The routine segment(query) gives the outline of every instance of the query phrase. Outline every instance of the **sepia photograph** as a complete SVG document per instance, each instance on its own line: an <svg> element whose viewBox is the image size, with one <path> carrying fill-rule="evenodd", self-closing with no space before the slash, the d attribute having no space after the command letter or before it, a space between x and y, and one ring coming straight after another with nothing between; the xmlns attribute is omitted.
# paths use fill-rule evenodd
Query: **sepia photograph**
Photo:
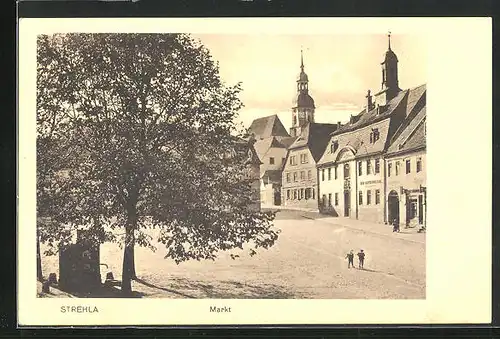
<svg viewBox="0 0 500 339"><path fill-rule="evenodd" d="M79 33L40 35L37 40L37 273L40 297L247 298L425 298L426 168L426 86L425 43L420 39L388 32L386 36L371 35L305 36ZM272 46L279 51L265 52Z"/></svg>
<svg viewBox="0 0 500 339"><path fill-rule="evenodd" d="M19 304L24 324L68 325L239 324L351 324L470 322L489 317L483 306L490 301L491 233L485 201L465 202L462 192L476 192L488 198L488 172L473 181L462 176L475 161L463 159L465 155L483 160L486 148L460 141L487 139L491 109L487 104L487 60L470 69L459 66L472 56L456 52L471 26L479 32L486 26L475 22L380 19L232 19L157 20L81 19L70 21L27 20L21 24L20 83L18 268ZM472 85L463 101L448 73L459 69ZM491 48L486 39L467 38L469 51ZM480 116L471 129L471 114ZM427 127L427 102L431 112ZM452 306L461 300L463 307Z"/></svg>

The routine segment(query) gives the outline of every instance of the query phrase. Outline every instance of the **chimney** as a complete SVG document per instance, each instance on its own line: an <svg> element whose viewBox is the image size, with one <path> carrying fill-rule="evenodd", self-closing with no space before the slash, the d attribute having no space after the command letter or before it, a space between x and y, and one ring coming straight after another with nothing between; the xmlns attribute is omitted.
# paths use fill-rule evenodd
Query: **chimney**
<svg viewBox="0 0 500 339"><path fill-rule="evenodd" d="M337 127L340 128L341 127L341 123L339 120L337 123Z"/></svg>
<svg viewBox="0 0 500 339"><path fill-rule="evenodd" d="M373 107L372 100L371 91L369 90L367 91L366 100L367 98L366 103L366 112L369 112L372 108Z"/></svg>

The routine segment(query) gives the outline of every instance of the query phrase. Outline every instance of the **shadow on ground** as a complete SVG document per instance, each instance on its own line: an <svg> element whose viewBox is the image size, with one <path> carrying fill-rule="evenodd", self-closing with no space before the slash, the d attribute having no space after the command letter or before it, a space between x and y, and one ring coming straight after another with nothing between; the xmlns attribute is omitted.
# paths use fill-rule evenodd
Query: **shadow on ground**
<svg viewBox="0 0 500 339"><path fill-rule="evenodd" d="M280 299L301 298L295 293L288 291L284 287L270 284L255 285L251 284L228 280L217 280L209 283L202 281L176 277L169 280L166 284L168 288L152 283L142 279L136 280L139 283L151 288L163 291L187 298L202 298L225 299ZM167 294L165 298L169 297Z"/></svg>
<svg viewBox="0 0 500 339"><path fill-rule="evenodd" d="M74 297L79 298L141 298L147 296L148 294L142 292L134 291L130 294L124 295L119 288L111 286L102 285L100 288L93 289L92 291L81 292L77 291L63 291L58 289L57 286L52 286L49 293L45 293L40 291L37 294L38 297L45 298L70 298Z"/></svg>

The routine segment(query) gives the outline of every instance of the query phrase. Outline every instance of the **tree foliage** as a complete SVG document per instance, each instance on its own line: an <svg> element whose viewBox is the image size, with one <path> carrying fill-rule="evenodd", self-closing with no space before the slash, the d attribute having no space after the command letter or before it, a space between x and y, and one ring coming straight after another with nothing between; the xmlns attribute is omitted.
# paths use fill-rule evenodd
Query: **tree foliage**
<svg viewBox="0 0 500 339"><path fill-rule="evenodd" d="M271 228L274 214L257 212L247 208L251 203L251 178L247 176L249 143L243 130L239 130L234 121L242 104L238 98L241 85L227 86L220 78L217 65L205 47L186 34L60 34L51 36L39 36L38 44L37 120L38 124L37 155L39 215L48 217L53 222L45 228L43 240L52 243L66 237L63 225L87 227L99 241L123 241L125 245L124 276L126 281L127 260L133 260L133 243L154 248L154 242L143 229L158 228L159 241L165 245L167 257L179 262L190 259L215 259L218 251L239 248L249 242L255 248L271 246L277 238L277 232ZM116 239L110 231L119 228L125 229L125 239Z"/></svg>

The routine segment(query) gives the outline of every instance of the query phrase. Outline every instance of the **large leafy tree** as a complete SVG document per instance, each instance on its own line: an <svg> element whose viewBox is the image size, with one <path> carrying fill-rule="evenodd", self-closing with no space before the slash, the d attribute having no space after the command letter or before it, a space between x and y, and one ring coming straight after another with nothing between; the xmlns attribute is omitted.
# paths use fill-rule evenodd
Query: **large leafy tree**
<svg viewBox="0 0 500 339"><path fill-rule="evenodd" d="M131 280L135 278L134 245L154 247L154 243L144 230L151 227L160 229L158 240L166 246L166 256L178 262L190 259L215 259L218 251L239 248L249 242L251 254L255 253L255 248L271 246L277 238L277 232L272 229L273 214L248 209L252 202L251 179L248 174L248 143L244 132L233 123L242 104L238 98L241 85L227 86L220 79L217 65L206 48L186 34L62 34L38 37L39 79L46 73L51 75L37 95L52 97L49 101L54 107L45 109L58 119L65 152L48 152L47 160L55 153L61 165L50 169L57 174L64 167L64 175L51 175L49 182L57 182L57 188L47 191L48 201L53 203L45 211L58 225L85 226L97 241L114 240L124 243L122 292L131 292ZM50 243L66 238L66 234L54 225L46 228L49 235L43 239ZM118 228L124 229L124 239L114 237L109 231ZM39 159L46 156L40 148Z"/></svg>

